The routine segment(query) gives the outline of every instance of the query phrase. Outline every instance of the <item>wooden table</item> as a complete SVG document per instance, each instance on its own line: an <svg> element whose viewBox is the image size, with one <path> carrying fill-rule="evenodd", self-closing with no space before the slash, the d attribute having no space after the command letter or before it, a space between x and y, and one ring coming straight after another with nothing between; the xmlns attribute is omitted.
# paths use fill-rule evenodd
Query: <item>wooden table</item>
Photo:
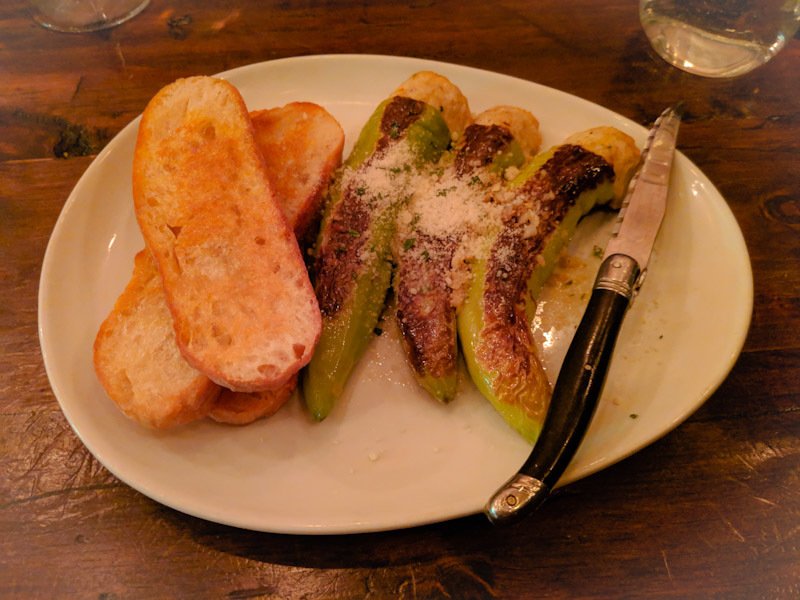
<svg viewBox="0 0 800 600"><path fill-rule="evenodd" d="M796 40L766 66L735 80L705 80L671 68L654 56L640 28L634 0L503 1L291 2L154 0L139 17L113 30L81 35L53 33L34 24L24 2L9 0L0 11L0 597L424 598L641 597L800 598L800 111L800 43ZM95 460L70 429L48 384L37 340L37 289L44 248L67 195L99 150L138 114L158 88L183 75L216 73L237 66L284 57L329 53L395 54L454 62L524 78L580 96L646 125L663 105L684 98L688 110L679 146L720 189L742 228L752 258L755 286L753 321L744 350L726 381L695 414L673 432L623 462L565 488L534 517L511 529L497 531L481 515L400 531L349 536L291 536L243 531L190 517L156 503L118 481Z"/></svg>

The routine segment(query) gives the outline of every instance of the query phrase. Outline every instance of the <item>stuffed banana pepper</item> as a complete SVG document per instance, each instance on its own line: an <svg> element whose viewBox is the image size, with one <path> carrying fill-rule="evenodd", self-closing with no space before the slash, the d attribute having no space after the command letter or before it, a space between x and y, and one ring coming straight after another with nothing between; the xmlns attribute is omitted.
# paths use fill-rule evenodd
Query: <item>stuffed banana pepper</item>
<svg viewBox="0 0 800 600"><path fill-rule="evenodd" d="M445 78L432 73L420 73L408 80L390 97L379 105L363 128L353 149L332 186L315 251L315 286L323 319L322 333L314 355L303 376L303 396L311 414L317 421L325 418L343 392L350 374L367 347L382 311L391 280L392 266L391 245L395 235L398 212L411 198L418 173L436 162L451 144L451 127L457 127L469 112L466 100L457 88Z"/></svg>
<svg viewBox="0 0 800 600"><path fill-rule="evenodd" d="M639 159L639 153L632 139L616 129L603 127L577 134L565 142L535 157L508 185L500 218L487 227L482 247L472 261L470 284L457 318L459 336L468 370L477 387L509 424L531 443L536 440L546 413L550 396L549 382L536 353L530 327L536 296L555 265L559 253L572 236L580 218L595 206L610 202L622 194Z"/></svg>
<svg viewBox="0 0 800 600"><path fill-rule="evenodd" d="M506 173L518 170L530 155L538 150L540 139L537 120L529 112L513 107L495 107L480 114L459 139L454 150L443 157L438 169L418 182L417 192L400 213L394 251L397 263L393 282L396 304L396 319L409 365L421 386L440 402L449 402L456 395L458 384L456 308L460 294L455 293L464 279L458 275L463 266L453 265L453 260L463 254L459 249L480 233L491 206L493 188L502 185Z"/></svg>

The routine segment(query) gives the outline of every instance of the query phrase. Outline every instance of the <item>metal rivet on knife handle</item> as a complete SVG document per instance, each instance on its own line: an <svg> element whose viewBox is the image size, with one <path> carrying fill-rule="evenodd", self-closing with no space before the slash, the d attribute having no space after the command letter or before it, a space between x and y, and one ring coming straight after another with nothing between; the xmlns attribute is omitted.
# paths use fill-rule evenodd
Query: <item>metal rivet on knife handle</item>
<svg viewBox="0 0 800 600"><path fill-rule="evenodd" d="M594 286L594 289L606 289L617 293L629 299L633 296L639 275L639 267L635 260L628 256L620 254L616 254L606 259L602 264L598 272Z"/></svg>
<svg viewBox="0 0 800 600"><path fill-rule="evenodd" d="M539 480L523 474L517 474L508 481L499 492L495 494L485 508L485 512L490 520L496 523L511 523L515 521L515 515L521 507L525 507L529 510L543 501L549 493L547 486ZM520 512L519 517L523 516Z"/></svg>

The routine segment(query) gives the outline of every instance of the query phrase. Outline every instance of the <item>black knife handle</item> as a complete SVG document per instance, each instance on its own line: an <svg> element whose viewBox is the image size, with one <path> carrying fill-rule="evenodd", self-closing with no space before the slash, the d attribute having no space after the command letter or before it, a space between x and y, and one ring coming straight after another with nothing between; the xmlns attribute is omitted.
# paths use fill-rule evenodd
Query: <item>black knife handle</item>
<svg viewBox="0 0 800 600"><path fill-rule="evenodd" d="M624 255L613 255L603 260L587 307L570 345L557 379L548 411L539 437L530 455L517 474L498 490L486 506L486 513L491 522L499 524L516 522L531 512L544 501L571 461L581 442L591 421L601 393L617 337L632 296L640 272L636 261Z"/></svg>

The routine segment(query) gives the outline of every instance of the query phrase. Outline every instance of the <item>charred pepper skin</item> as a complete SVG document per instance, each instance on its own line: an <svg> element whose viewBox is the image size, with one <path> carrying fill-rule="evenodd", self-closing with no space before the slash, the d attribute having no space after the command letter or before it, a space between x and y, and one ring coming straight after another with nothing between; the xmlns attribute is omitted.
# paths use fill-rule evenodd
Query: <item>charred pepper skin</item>
<svg viewBox="0 0 800 600"><path fill-rule="evenodd" d="M465 301L458 313L458 331L468 371L476 386L508 423L532 444L538 436L548 407L550 393L549 382L535 351L530 325L534 297L552 271L558 254L574 232L579 219L595 205L608 202L613 196L614 170L606 160L576 145L563 145L537 156L509 185L524 198L519 210L505 216L503 224L486 241L489 252L472 265L472 281ZM533 224L527 211L538 213L538 222Z"/></svg>
<svg viewBox="0 0 800 600"><path fill-rule="evenodd" d="M455 396L457 389L457 343L455 321L455 309L450 301L451 291L445 276L450 267L451 259L456 245L454 241L417 233L413 239L414 248L401 249L397 258L397 267L393 283L397 306L395 316L401 336L401 342L413 374L420 385L440 402L448 403Z"/></svg>
<svg viewBox="0 0 800 600"><path fill-rule="evenodd" d="M458 353L456 308L453 302L453 291L448 282L453 256L458 244L457 239L432 235L411 229L411 236L397 243L397 265L393 284L397 304L396 317L404 350L413 374L422 388L442 403L448 403L455 397L458 387ZM451 170L457 179L467 181L479 172L493 172L500 177L505 167L520 167L524 161L523 152L506 127L472 124L465 129L462 143L442 168ZM482 186L472 186L472 192L482 197L485 193ZM418 201L436 203L437 198L418 198Z"/></svg>
<svg viewBox="0 0 800 600"><path fill-rule="evenodd" d="M436 161L449 145L450 133L438 110L422 102L396 95L380 104L362 130L357 142L332 188L316 249L315 285L323 318L323 328L315 353L302 378L303 398L312 417L318 421L326 418L341 395L352 371L366 349L380 316L391 280L392 267L391 244L395 233L397 213L412 191L403 188L404 177L412 170ZM369 174L379 160L398 145L405 145L411 162L396 167L397 185L389 197L378 198L369 187Z"/></svg>

